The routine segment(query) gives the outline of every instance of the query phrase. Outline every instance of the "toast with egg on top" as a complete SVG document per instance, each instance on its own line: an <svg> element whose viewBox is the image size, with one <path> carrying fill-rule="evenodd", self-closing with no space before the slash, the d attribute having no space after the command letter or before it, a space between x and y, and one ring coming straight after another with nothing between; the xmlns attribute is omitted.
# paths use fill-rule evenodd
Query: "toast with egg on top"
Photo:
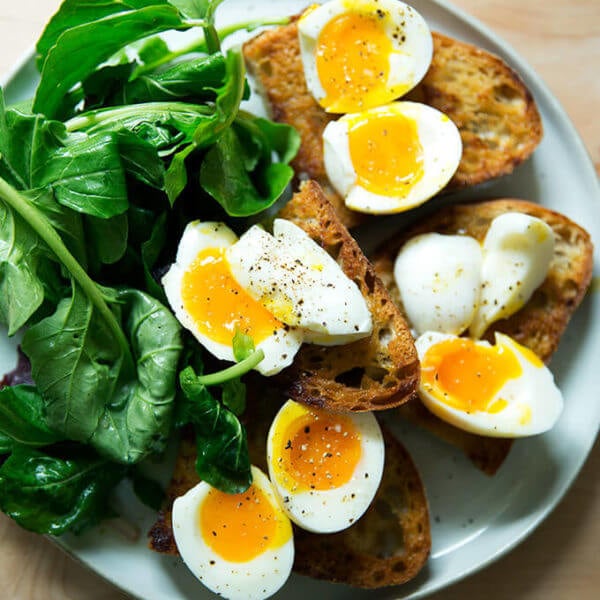
<svg viewBox="0 0 600 600"><path fill-rule="evenodd" d="M415 392L419 376L419 364L412 337L404 318L355 240L350 234L316 182L307 181L280 212L279 217L292 221L332 255L348 278L356 283L366 301L373 319L373 332L367 337L349 344L327 347L314 344L303 344L292 365L283 371L277 378L290 398L302 403L336 411L367 411L391 408L407 401Z"/></svg>
<svg viewBox="0 0 600 600"><path fill-rule="evenodd" d="M431 541L428 506L422 482L410 456L399 441L383 427L386 457L382 481L374 500L365 514L350 528L335 534L320 534L310 533L294 526L295 559L294 570L298 573L334 582L341 582L360 587L372 588L405 583L417 575L429 556ZM167 491L165 504L149 533L149 545L154 551L174 555L178 554L173 534L171 512L174 499L184 494L199 482L195 469L196 448L194 436L183 435L173 474ZM266 454L268 429L284 398L273 389L264 390L264 381L252 373L247 380L247 408L244 418L251 462L264 472L268 471Z"/></svg>
<svg viewBox="0 0 600 600"><path fill-rule="evenodd" d="M555 237L554 252L546 278L523 307L511 316L492 323L482 337L493 344L494 332L504 333L535 352L547 364L555 351L573 313L584 297L592 276L593 248L589 234L566 216L535 203L512 199L498 199L474 203L447 206L427 216L383 245L375 254L374 267L397 305L402 308L399 291L394 279L393 271L395 258L405 242L417 235L431 232L468 235L481 242L494 218L505 213L517 212L541 219L551 227ZM509 450L513 440L487 437L468 433L446 423L427 411L419 400L414 400L401 407L401 415L422 426L441 438L464 450L477 466L491 475L500 467Z"/></svg>
<svg viewBox="0 0 600 600"><path fill-rule="evenodd" d="M454 190L481 183L509 173L530 156L540 141L543 133L541 119L532 95L518 75L500 58L479 48L434 32L433 37L433 60L424 78L404 99L426 103L444 113L458 126L463 144L462 159L446 190ZM306 86L298 38L298 27L296 21L288 25L266 31L245 43L243 50L249 72L253 75L273 120L293 125L301 135L301 146L292 164L299 180L314 179L320 184L329 200L335 207L344 225L351 228L364 221L365 215L348 209L329 181L324 167L322 135L327 124L337 117L320 107Z"/></svg>

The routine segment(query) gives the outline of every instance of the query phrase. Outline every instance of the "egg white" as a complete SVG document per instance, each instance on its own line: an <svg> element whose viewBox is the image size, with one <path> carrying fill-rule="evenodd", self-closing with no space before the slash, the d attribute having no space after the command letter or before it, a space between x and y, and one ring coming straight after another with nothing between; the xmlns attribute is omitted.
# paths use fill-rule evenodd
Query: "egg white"
<svg viewBox="0 0 600 600"><path fill-rule="evenodd" d="M418 84L429 68L433 52L433 43L431 33L425 20L414 8L400 1L392 0L332 0L319 6L313 7L300 18L298 26L301 55L307 87L315 99L322 105L326 96L317 68L316 55L318 38L325 26L334 18L349 12L357 12L365 14L378 13L384 24L385 32L392 44L392 53L389 58L390 62L390 71L386 85L390 89L388 102L400 97ZM343 101L339 100L323 107L328 112L350 112L344 105ZM367 105L352 107L350 110L360 110L372 107Z"/></svg>
<svg viewBox="0 0 600 600"><path fill-rule="evenodd" d="M552 229L544 220L521 213L504 213L494 218L486 234L482 247L483 257L481 271L482 281L481 296L469 330L471 337L481 337L490 324L500 319L509 317L523 307L546 278L554 253L554 234Z"/></svg>
<svg viewBox="0 0 600 600"><path fill-rule="evenodd" d="M235 244L238 239L234 232L223 223L193 221L186 226L178 247L176 261L162 279L162 284L171 307L180 323L191 332L208 351L221 360L235 361L232 344L224 344L211 338L199 328L193 317L186 311L182 297L182 281L185 273L201 251L210 248L228 248ZM256 349L262 349L265 355L264 359L256 366L256 370L262 374L268 376L275 374L291 364L295 355L302 344L302 332L282 325L266 338L255 342Z"/></svg>
<svg viewBox="0 0 600 600"><path fill-rule="evenodd" d="M348 528L364 514L376 494L383 472L385 449L382 435L378 422L372 413L343 414L352 421L360 436L361 456L350 480L339 487L329 490L295 490L296 482L290 475L282 471L277 465L286 445L285 432L290 423L308 413L312 410L289 399L282 407L272 423L267 440L267 456L270 478L282 507L291 520L303 529L318 533L332 533Z"/></svg>
<svg viewBox="0 0 600 600"><path fill-rule="evenodd" d="M394 263L394 277L399 290L403 307L411 326L418 336L427 331L435 331L456 334L460 334L470 325L479 302L481 283L481 273L482 255L481 246L475 239L468 236L452 236L435 233L428 233L413 237L402 247Z"/></svg>
<svg viewBox="0 0 600 600"><path fill-rule="evenodd" d="M287 517L279 507L270 482L264 473L252 465L253 484L259 488L267 498L277 515L279 526L289 530L289 539L280 546L268 549L253 559L245 562L232 562L224 559L205 543L199 525L199 510L212 487L203 481L174 501L172 515L174 539L182 559L195 576L212 591L230 600L259 600L269 597L279 590L290 575L294 558L294 547L291 526Z"/></svg>
<svg viewBox="0 0 600 600"><path fill-rule="evenodd" d="M372 318L366 302L357 285L347 277L333 258L301 229L290 221L282 219L274 219L272 235L255 225L240 237L239 242L228 249L227 256L232 272L237 280L252 297L259 301L277 318L288 325L302 330L304 341L324 345L335 345L344 344L368 336L372 330Z"/></svg>
<svg viewBox="0 0 600 600"><path fill-rule="evenodd" d="M335 189L344 199L346 205L356 211L375 214L386 214L405 211L423 203L442 189L449 181L458 167L462 154L462 141L456 125L445 115L432 107L415 102L401 101L378 107L359 113L348 114L335 121L328 123L323 134L324 163L327 175ZM349 128L358 118L363 119L394 115L402 115L416 124L417 135L423 150L423 176L415 182L406 186L402 194L387 196L373 193L357 183L357 175L351 159L349 140ZM397 152L403 151L400 144Z"/></svg>
<svg viewBox="0 0 600 600"><path fill-rule="evenodd" d="M522 368L522 373L519 377L507 380L491 401L490 405L498 399L506 400L507 406L498 412L476 411L468 412L451 406L443 401L443 390L437 390L421 381L418 390L421 400L430 411L441 419L459 428L472 433L492 437L520 437L540 434L552 428L560 416L563 406L563 397L555 383L552 373L531 351L525 348L508 336L496 332L494 345L502 347L502 351L514 355ZM434 332L426 332L416 340L415 344L423 371L428 368L426 355L428 350L436 344L448 339L456 339L456 336ZM487 341L472 341L478 345L491 346Z"/></svg>

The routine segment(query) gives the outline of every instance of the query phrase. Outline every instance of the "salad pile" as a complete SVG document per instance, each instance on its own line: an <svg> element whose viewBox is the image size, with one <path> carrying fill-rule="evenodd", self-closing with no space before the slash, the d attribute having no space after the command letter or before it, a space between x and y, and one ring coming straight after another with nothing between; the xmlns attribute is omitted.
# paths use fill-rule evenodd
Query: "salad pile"
<svg viewBox="0 0 600 600"><path fill-rule="evenodd" d="M201 478L226 492L243 492L252 481L245 432L237 417L244 411L245 389L240 377L263 358L250 338L238 332L233 340L237 365L206 375L200 345L183 330L167 306L159 278L173 259L183 228L192 219L226 220L233 227L273 205L293 176L289 164L300 142L294 129L240 111L240 103L250 95L239 50L221 51L221 39L234 32L276 22L246 23L217 32L213 16L221 0L65 0L37 43L37 63L41 76L34 99L7 107L0 89L0 319L10 335L23 334L18 368L5 375L0 393L0 508L28 530L58 535L83 529L111 514L110 491L124 478L131 478L140 498L153 506L160 502L160 489L140 473L139 462L162 453L174 430L192 424L198 440L197 470ZM198 31L193 43L174 49L165 41L164 32Z"/></svg>

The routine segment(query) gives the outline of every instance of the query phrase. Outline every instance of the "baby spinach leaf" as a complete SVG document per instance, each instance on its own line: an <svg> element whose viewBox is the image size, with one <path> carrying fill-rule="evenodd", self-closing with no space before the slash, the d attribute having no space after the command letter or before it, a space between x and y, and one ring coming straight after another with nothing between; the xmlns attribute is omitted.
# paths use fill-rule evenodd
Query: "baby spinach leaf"
<svg viewBox="0 0 600 600"><path fill-rule="evenodd" d="M191 18L203 18L206 16L209 4L211 4L211 0L170 0L172 4L180 9L182 13Z"/></svg>
<svg viewBox="0 0 600 600"><path fill-rule="evenodd" d="M62 123L46 119L40 114L26 114L14 109L5 110L0 96L0 176L4 174L13 186L23 190L52 187L57 201L76 211L104 218L108 218L124 212L128 206L124 171L121 161L118 142L113 133L107 133L89 136L81 133L68 133Z"/></svg>
<svg viewBox="0 0 600 600"><path fill-rule="evenodd" d="M120 214L108 219L103 219L92 216L86 216L84 223L84 229L89 248L93 249L93 257L98 264L94 265L96 271L99 267L99 264L112 264L118 261L123 255L127 247L128 223L127 214Z"/></svg>
<svg viewBox="0 0 600 600"><path fill-rule="evenodd" d="M116 395L105 403L103 414L91 442L101 453L121 462L135 463L150 453L163 451L171 428L177 373L177 366L182 347L179 324L170 311L152 297L138 290L125 289L117 291L117 300L122 303L122 319L123 327L130 341L135 361L135 373L123 371L119 380L121 386Z"/></svg>
<svg viewBox="0 0 600 600"><path fill-rule="evenodd" d="M99 65L124 46L142 38L171 29L190 28L185 23L178 10L167 2L155 2L151 5L107 15L100 19L64 29L59 37L60 43L49 46L46 41L41 45L40 52L47 48L41 72L41 79L36 92L33 108L35 112L43 113L50 119L72 111L73 107L64 105L65 94L76 84L86 79Z"/></svg>
<svg viewBox="0 0 600 600"><path fill-rule="evenodd" d="M245 360L255 351L255 345L252 337L242 332L243 331L237 326L232 341L232 347L235 360L238 362Z"/></svg>
<svg viewBox="0 0 600 600"><path fill-rule="evenodd" d="M225 60L222 54L214 54L208 56L182 62L162 72L143 75L124 85L113 95L105 99L105 105L118 105L177 100L198 103L215 98L215 89L222 85L225 77Z"/></svg>
<svg viewBox="0 0 600 600"><path fill-rule="evenodd" d="M74 284L72 298L62 300L54 314L31 327L25 334L22 346L31 363L33 377L45 402L45 416L48 426L70 439L90 443L103 455L121 463L135 463L151 452L163 450L171 423L172 408L175 391L176 369L181 347L178 323L168 310L153 298L137 290L104 290L105 295L112 294L112 302L121 305L120 322L129 341L135 365L131 365L90 301L78 286Z"/></svg>
<svg viewBox="0 0 600 600"><path fill-rule="evenodd" d="M8 454L12 451L13 447L13 439L8 436L0 432L0 456Z"/></svg>
<svg viewBox="0 0 600 600"><path fill-rule="evenodd" d="M64 438L47 427L43 415L44 408L42 399L34 386L26 385L17 385L0 389L0 433L10 438L13 444L19 444L29 446L47 446Z"/></svg>
<svg viewBox="0 0 600 600"><path fill-rule="evenodd" d="M240 157L245 155L244 149L236 132L228 128L206 154L200 170L200 184L226 211L229 215L243 217L259 213L273 204L283 192L293 176L293 169L285 164L259 161L253 171L248 171Z"/></svg>
<svg viewBox="0 0 600 600"><path fill-rule="evenodd" d="M243 415L246 405L246 387L240 378L235 378L227 381L222 384L222 395L221 399L223 404L237 416Z"/></svg>
<svg viewBox="0 0 600 600"><path fill-rule="evenodd" d="M115 343L110 331L103 319L99 316L83 290L75 283L71 298L64 298L58 305L54 314L40 321L27 330L23 338L22 349L31 362L33 378L45 402L46 421L49 427L62 433L65 438L83 442L89 441L97 427L104 410L104 404L114 396L123 360L122 349Z"/></svg>
<svg viewBox="0 0 600 600"><path fill-rule="evenodd" d="M83 446L70 447L67 456L47 454L24 446L16 446L0 468L0 508L24 528L37 533L60 535L68 531L78 532L113 514L109 506L110 492L125 474L125 468L101 458Z"/></svg>
<svg viewBox="0 0 600 600"><path fill-rule="evenodd" d="M192 423L196 432L197 448L196 470L201 479L215 487L229 493L239 493L245 491L252 482L246 432L234 413L213 397L204 384L200 383L192 368L188 367L180 373L180 384L186 398L184 411L188 422Z"/></svg>
<svg viewBox="0 0 600 600"><path fill-rule="evenodd" d="M226 76L223 85L216 90L217 94L214 114L209 118L199 123L194 132L191 142L174 156L166 174L166 191L172 205L187 185L187 172L185 168L185 161L190 154L197 149L203 149L216 142L222 132L227 130L235 118L245 91L245 73L242 55L237 51L229 51L226 57Z"/></svg>

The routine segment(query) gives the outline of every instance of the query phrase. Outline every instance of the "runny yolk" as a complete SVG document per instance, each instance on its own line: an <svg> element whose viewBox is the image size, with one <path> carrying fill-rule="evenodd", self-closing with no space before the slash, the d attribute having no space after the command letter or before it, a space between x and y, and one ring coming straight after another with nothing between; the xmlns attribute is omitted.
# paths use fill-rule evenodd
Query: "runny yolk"
<svg viewBox="0 0 600 600"><path fill-rule="evenodd" d="M288 475L304 489L325 490L338 488L351 480L361 456L361 447L360 434L350 419L344 416L320 412L310 412L295 419L288 425L282 438L282 445L279 449L279 469Z"/></svg>
<svg viewBox="0 0 600 600"><path fill-rule="evenodd" d="M493 413L501 411L506 405L506 401L494 398L506 381L520 376L523 368L513 353L500 346L482 346L469 339L458 338L451 340L444 340L430 347L425 354L422 364L422 383L441 401L450 406L467 412L484 411Z"/></svg>
<svg viewBox="0 0 600 600"><path fill-rule="evenodd" d="M384 28L384 20L375 13L371 14L348 12L332 18L322 29L316 42L316 66L319 79L326 95L320 102L323 107L332 112L354 112L389 102L404 93L405 89L388 91L387 83L390 69L390 56L393 52L393 46Z"/></svg>
<svg viewBox="0 0 600 600"><path fill-rule="evenodd" d="M367 116L359 117L349 124L349 145L351 161L356 174L356 184L373 193L386 196L405 196L410 190L423 176L423 150L419 139L416 122L400 114L374 114Z"/></svg>
<svg viewBox="0 0 600 600"><path fill-rule="evenodd" d="M278 519L278 515L267 497L260 488L252 484L245 493L229 494L211 488L200 507L198 516L201 534L206 544L225 560L232 562L246 562L261 554L267 549L280 546L286 539L280 539L282 534L280 525L284 523Z"/></svg>
<svg viewBox="0 0 600 600"><path fill-rule="evenodd" d="M255 343L260 343L283 325L257 301L252 298L232 277L225 255L225 250L221 248L208 248L200 252L195 260L183 275L181 292L184 308L193 318L200 332L215 342L231 345L237 327L243 333L251 336Z"/></svg>

